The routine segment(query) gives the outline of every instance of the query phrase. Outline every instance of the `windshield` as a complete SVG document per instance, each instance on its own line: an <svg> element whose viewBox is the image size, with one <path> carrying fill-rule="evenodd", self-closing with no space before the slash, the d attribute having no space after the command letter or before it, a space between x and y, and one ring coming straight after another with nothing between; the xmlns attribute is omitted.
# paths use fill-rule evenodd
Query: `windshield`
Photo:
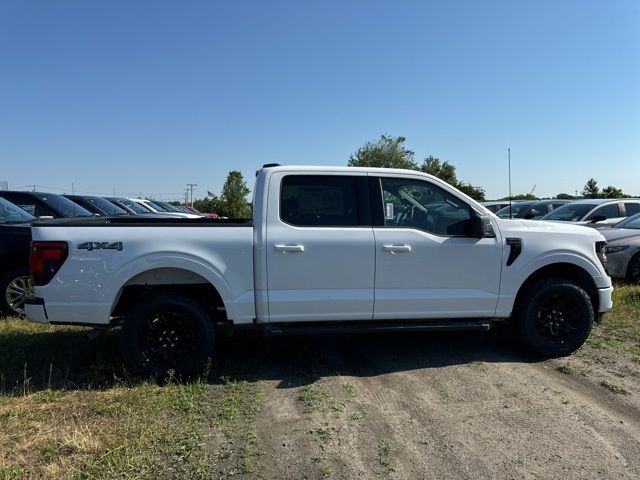
<svg viewBox="0 0 640 480"><path fill-rule="evenodd" d="M63 196L55 194L36 194L35 195L50 208L64 217L92 217L95 215L77 204Z"/></svg>
<svg viewBox="0 0 640 480"><path fill-rule="evenodd" d="M530 206L536 202L519 202L511 204L511 216L516 217L521 211ZM507 206L494 213L501 218L509 218L510 210L510 206Z"/></svg>
<svg viewBox="0 0 640 480"><path fill-rule="evenodd" d="M117 201L128 207L136 213L141 214L146 214L153 213L151 210L141 204L125 198L117 199Z"/></svg>
<svg viewBox="0 0 640 480"><path fill-rule="evenodd" d="M184 213L180 208L170 204L166 202L156 201L153 202L157 204L163 208L167 211L172 212Z"/></svg>
<svg viewBox="0 0 640 480"><path fill-rule="evenodd" d="M103 211L108 215L112 216L125 215L129 215L126 211L120 207L115 205L109 201L105 199L98 197L84 197L85 201L94 205L99 209Z"/></svg>
<svg viewBox="0 0 640 480"><path fill-rule="evenodd" d="M542 218L544 220L573 221L579 221L591 210L596 207L596 204L575 203L571 203L562 206L554 210Z"/></svg>
<svg viewBox="0 0 640 480"><path fill-rule="evenodd" d="M638 229L640 229L640 213L637 214L627 218L624 220L618 223L613 227L617 228Z"/></svg>
<svg viewBox="0 0 640 480"><path fill-rule="evenodd" d="M21 222L27 222L31 221L36 218L22 209L16 206L3 198L0 197L0 223Z"/></svg>
<svg viewBox="0 0 640 480"><path fill-rule="evenodd" d="M150 200L145 200L147 199L143 200L145 203L149 204L149 206L153 208L159 212L165 212L169 211L165 208L154 202Z"/></svg>

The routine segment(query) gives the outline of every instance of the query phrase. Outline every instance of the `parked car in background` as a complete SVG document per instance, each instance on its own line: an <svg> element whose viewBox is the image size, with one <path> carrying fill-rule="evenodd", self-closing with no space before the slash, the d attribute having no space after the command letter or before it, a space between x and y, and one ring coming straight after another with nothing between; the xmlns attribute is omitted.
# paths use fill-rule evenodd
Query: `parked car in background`
<svg viewBox="0 0 640 480"><path fill-rule="evenodd" d="M571 200L548 199L535 202L534 204L519 210L519 211L515 218L530 219L539 219L548 213L563 205L571 202Z"/></svg>
<svg viewBox="0 0 640 480"><path fill-rule="evenodd" d="M119 207L127 211L131 214L155 214L149 208L139 203L124 197L105 197L105 201L106 200Z"/></svg>
<svg viewBox="0 0 640 480"><path fill-rule="evenodd" d="M557 221L570 222L600 228L615 225L626 217L640 213L640 199L585 199L571 202L558 208L546 215L542 217L542 220L549 221Z"/></svg>
<svg viewBox="0 0 640 480"><path fill-rule="evenodd" d="M140 204L146 207L154 213L159 213L171 216L186 218L200 218L199 215L190 214L181 212L175 212L169 211L165 208L155 202L147 199L142 199L128 198L132 201Z"/></svg>
<svg viewBox="0 0 640 480"><path fill-rule="evenodd" d="M219 215L213 212L202 212L198 210L193 207L187 205L183 205L183 208L187 210L190 213L192 213L203 216L207 216L213 218L220 218Z"/></svg>
<svg viewBox="0 0 640 480"><path fill-rule="evenodd" d="M95 215L86 209L61 195L41 192L5 191L0 191L0 196L32 215L39 218L59 218L82 217L91 217Z"/></svg>
<svg viewBox="0 0 640 480"><path fill-rule="evenodd" d="M31 238L31 222L37 219L33 216L3 198L0 198L0 315L19 315L23 313L24 302L32 293L32 287L28 264Z"/></svg>
<svg viewBox="0 0 640 480"><path fill-rule="evenodd" d="M196 217L200 217L204 216L200 213L194 213L184 209L183 207L177 206L166 202L154 200L153 203L157 204L163 208L168 212L173 213L181 213L189 215L195 215ZM191 218L193 217L188 217Z"/></svg>
<svg viewBox="0 0 640 480"><path fill-rule="evenodd" d="M598 231L606 238L608 243L605 249L608 259L607 271L611 277L626 280L633 283L640 284L640 213L627 218L610 228L603 228Z"/></svg>
<svg viewBox="0 0 640 480"><path fill-rule="evenodd" d="M490 211L494 213L495 213L503 208L508 206L510 202L508 201L501 200L499 201L489 201L481 202L482 205ZM513 204L517 203L517 201L512 201L512 205Z"/></svg>
<svg viewBox="0 0 640 480"><path fill-rule="evenodd" d="M608 261L607 268L607 272L612 278L623 279L631 283L640 284L640 234L633 236L619 238L608 243L605 249Z"/></svg>
<svg viewBox="0 0 640 480"><path fill-rule="evenodd" d="M520 201L518 202L513 202L511 206L508 205L494 213L499 217L502 218L516 218L519 212L524 209L538 202L536 201Z"/></svg>
<svg viewBox="0 0 640 480"><path fill-rule="evenodd" d="M95 196L71 195L63 195L67 198L95 214L102 216L110 216L129 215L130 213L126 210L114 204L103 198Z"/></svg>

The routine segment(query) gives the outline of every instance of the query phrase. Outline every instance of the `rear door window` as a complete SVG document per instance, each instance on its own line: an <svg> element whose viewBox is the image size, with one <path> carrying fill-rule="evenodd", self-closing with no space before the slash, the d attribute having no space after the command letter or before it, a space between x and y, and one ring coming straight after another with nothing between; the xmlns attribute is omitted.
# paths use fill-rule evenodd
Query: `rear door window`
<svg viewBox="0 0 640 480"><path fill-rule="evenodd" d="M284 177L282 181L280 201L280 217L282 221L292 225L305 227L334 226L359 226L357 202L357 177L347 176L315 175L290 175Z"/></svg>
<svg viewBox="0 0 640 480"><path fill-rule="evenodd" d="M616 204L609 204L598 208L588 216L587 220L591 220L594 216L600 215L605 216L607 219L621 217L619 210L619 206L616 202Z"/></svg>
<svg viewBox="0 0 640 480"><path fill-rule="evenodd" d="M634 214L640 213L640 203L636 203L626 202L624 204L626 211L626 215L629 216L636 215Z"/></svg>

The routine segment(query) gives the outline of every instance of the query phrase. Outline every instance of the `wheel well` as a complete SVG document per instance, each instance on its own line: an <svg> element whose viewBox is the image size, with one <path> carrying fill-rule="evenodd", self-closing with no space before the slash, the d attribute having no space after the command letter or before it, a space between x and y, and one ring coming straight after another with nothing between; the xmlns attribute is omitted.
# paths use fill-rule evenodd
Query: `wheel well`
<svg viewBox="0 0 640 480"><path fill-rule="evenodd" d="M0 258L0 264L2 267L2 271L5 272L11 269L19 267L24 267L28 268L29 258L29 253L20 254L22 253L10 253L12 254Z"/></svg>
<svg viewBox="0 0 640 480"><path fill-rule="evenodd" d="M194 299L204 306L213 320L218 321L227 321L224 303L217 289L204 278L197 274L183 269L160 268L138 274L127 282L122 288L112 311L111 315L115 317L125 317L133 308L151 297L169 294L177 294Z"/></svg>
<svg viewBox="0 0 640 480"><path fill-rule="evenodd" d="M546 278L563 278L573 281L581 287L590 297L594 312L598 313L599 307L599 299L598 290L590 274L582 268L576 265L568 263L555 263L541 268L530 275L525 281L518 291L514 304L514 310L523 296L530 288L534 284Z"/></svg>

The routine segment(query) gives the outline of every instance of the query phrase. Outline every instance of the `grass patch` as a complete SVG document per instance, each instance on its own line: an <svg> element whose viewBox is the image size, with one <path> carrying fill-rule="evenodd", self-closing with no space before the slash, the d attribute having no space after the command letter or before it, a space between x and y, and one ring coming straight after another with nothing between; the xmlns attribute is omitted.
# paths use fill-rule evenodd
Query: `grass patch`
<svg viewBox="0 0 640 480"><path fill-rule="evenodd" d="M259 460L263 453L259 448L258 437L254 428L254 422L263 400L260 390L254 385L247 382L223 378L222 394L219 400L219 412L216 419L216 425L222 431L223 439L218 451L218 457L220 461L220 470L224 477L242 474L256 474L260 469Z"/></svg>
<svg viewBox="0 0 640 480"><path fill-rule="evenodd" d="M299 400L303 403L304 413L310 413L321 410L323 408L325 401L330 396L329 392L325 389L315 385L310 385L303 388L299 396Z"/></svg>
<svg viewBox="0 0 640 480"><path fill-rule="evenodd" d="M572 373L572 368L568 363L564 363L559 366L556 369L558 372L569 375Z"/></svg>
<svg viewBox="0 0 640 480"><path fill-rule="evenodd" d="M595 348L610 348L640 356L640 286L620 284L614 285L613 299L614 305L612 310L604 316L602 323L595 325L593 331L588 340L588 344Z"/></svg>
<svg viewBox="0 0 640 480"><path fill-rule="evenodd" d="M605 380L600 383L600 385L613 393L618 394L628 395L629 393L627 390L619 386Z"/></svg>
<svg viewBox="0 0 640 480"><path fill-rule="evenodd" d="M79 338L83 329L37 325L19 319L11 318L0 320L0 467L0 478L65 479L130 479L171 477L191 479L211 478L214 466L204 447L204 420L207 416L208 385L201 380L184 385L173 381L161 387L154 382L130 380L122 369L115 334L108 335L89 345Z"/></svg>

